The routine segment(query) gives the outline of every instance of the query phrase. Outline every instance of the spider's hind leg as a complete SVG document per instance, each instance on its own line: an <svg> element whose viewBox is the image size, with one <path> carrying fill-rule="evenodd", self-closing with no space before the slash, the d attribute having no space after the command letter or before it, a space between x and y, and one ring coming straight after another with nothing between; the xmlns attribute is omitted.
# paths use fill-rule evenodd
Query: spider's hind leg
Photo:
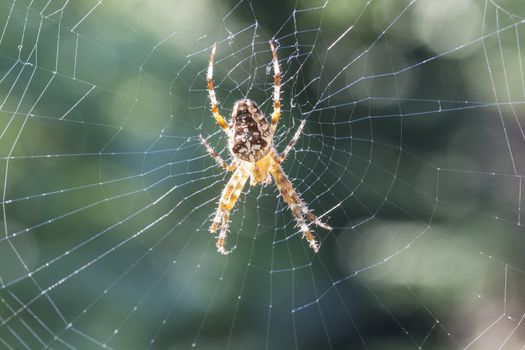
<svg viewBox="0 0 525 350"><path fill-rule="evenodd" d="M214 233L220 228L220 230L216 245L218 252L225 255L229 253L225 248L226 239L229 226L229 219L230 213L240 195L249 175L243 168L238 168L231 177L223 191L219 202L219 206L216 213L211 226L210 227L210 232Z"/></svg>
<svg viewBox="0 0 525 350"><path fill-rule="evenodd" d="M306 208L308 212L305 214L304 214L307 220L318 226L327 230L332 230L333 228L327 224L323 222L314 214L307 208Z"/></svg>
<svg viewBox="0 0 525 350"><path fill-rule="evenodd" d="M316 252L318 252L320 245L316 240L314 235L306 223L305 218L326 229L331 229L331 227L323 223L312 213L301 199L298 194L294 189L290 181L284 172L281 166L276 162L271 168L271 173L274 178L281 195L286 203L287 203L296 221L298 226L302 232L304 237L308 242L310 247Z"/></svg>

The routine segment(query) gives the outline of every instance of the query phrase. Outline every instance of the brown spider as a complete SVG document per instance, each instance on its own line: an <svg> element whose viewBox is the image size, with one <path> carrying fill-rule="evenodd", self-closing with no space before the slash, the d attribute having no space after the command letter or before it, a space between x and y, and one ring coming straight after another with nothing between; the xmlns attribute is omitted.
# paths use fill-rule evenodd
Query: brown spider
<svg viewBox="0 0 525 350"><path fill-rule="evenodd" d="M271 40L270 45L273 57L274 81L273 104L274 111L269 125L255 102L249 99L243 99L235 102L229 125L219 113L218 105L214 89L213 74L213 65L216 48L214 43L209 60L207 75L208 89L211 102L211 110L216 121L227 134L229 150L234 158L232 164L227 164L220 156L208 143L204 137L200 135L201 142L220 166L229 172L235 171L223 190L215 216L209 230L212 234L221 228L216 244L218 251L222 254L229 254L225 249L225 244L229 223L229 216L246 182L250 178L251 185L271 183L271 175L274 179L281 195L290 208L299 227L312 249L317 253L319 246L308 226L307 220L327 230L332 230L330 226L322 222L311 212L295 190L280 165L285 159L296 143L304 127L305 120L302 121L294 136L280 155L273 147L273 139L277 124L281 114L280 94L281 76L276 50Z"/></svg>

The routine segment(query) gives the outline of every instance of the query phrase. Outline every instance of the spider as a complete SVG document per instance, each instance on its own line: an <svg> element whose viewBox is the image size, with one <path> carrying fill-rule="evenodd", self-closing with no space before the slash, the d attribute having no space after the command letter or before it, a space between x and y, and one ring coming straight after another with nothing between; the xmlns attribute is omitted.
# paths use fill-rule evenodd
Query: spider
<svg viewBox="0 0 525 350"><path fill-rule="evenodd" d="M216 47L214 43L210 56L207 74L207 83L212 113L217 123L225 132L228 138L228 146L233 158L232 164L227 164L221 157L209 144L204 137L200 135L201 142L219 166L230 172L234 172L222 192L218 207L209 230L213 233L220 229L216 244L218 252L225 255L231 253L225 249L230 213L241 193L242 189L249 177L252 186L259 184L265 185L270 184L273 177L280 194L289 207L303 236L308 242L310 247L317 253L320 247L308 225L307 221L327 230L332 230L330 226L324 223L310 211L293 187L281 165L295 145L303 130L306 120L302 121L293 137L282 153L278 153L273 146L273 139L278 122L281 115L280 90L281 82L281 74L276 51L274 44L270 41L270 46L273 58L274 82L273 99L273 113L269 124L255 102L249 99L242 99L235 102L229 123L220 115L214 87L213 74L213 67Z"/></svg>

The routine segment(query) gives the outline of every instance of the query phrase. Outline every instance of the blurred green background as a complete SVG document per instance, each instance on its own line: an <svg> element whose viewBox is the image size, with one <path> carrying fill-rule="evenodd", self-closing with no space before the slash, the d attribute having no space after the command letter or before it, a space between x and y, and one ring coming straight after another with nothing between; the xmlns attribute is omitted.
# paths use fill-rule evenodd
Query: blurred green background
<svg viewBox="0 0 525 350"><path fill-rule="evenodd" d="M312 0L282 1L57 1L41 2L0 0L0 141L2 205L0 247L0 349L28 348L200 349L521 349L525 341L525 244L525 157L524 110L525 4L521 1L326 1ZM221 191L230 175L220 170L199 142L199 132L210 137L210 142L227 159L226 139L210 115L205 76L211 45L218 42L214 76L222 114L228 118L235 100L250 96L268 116L271 112L272 81L270 39L276 40L283 78L283 114L274 142L281 151L304 118L306 129L283 167L309 207L335 228L332 232L315 229L323 247L315 255L301 238L290 212L273 187L246 187L233 214L228 243L234 252L226 257L218 254L208 228Z"/></svg>

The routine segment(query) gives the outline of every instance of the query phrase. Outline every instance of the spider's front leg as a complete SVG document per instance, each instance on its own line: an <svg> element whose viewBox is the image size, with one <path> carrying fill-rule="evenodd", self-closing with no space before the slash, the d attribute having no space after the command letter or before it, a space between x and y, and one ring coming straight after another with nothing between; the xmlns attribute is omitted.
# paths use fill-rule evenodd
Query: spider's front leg
<svg viewBox="0 0 525 350"><path fill-rule="evenodd" d="M220 232L216 244L218 252L224 255L230 254L225 249L226 238L229 225L229 215L241 193L244 186L249 176L249 174L240 166L233 174L223 191L220 199L218 208L212 224L210 227L210 232L214 233L220 228Z"/></svg>
<svg viewBox="0 0 525 350"><path fill-rule="evenodd" d="M226 132L228 129L228 125L222 116L220 115L218 105L214 88L213 73L213 68L214 60L216 49L216 44L214 44L210 55L208 68L207 73L207 83L210 101L211 101L211 110L216 121L222 129L223 128Z"/></svg>
<svg viewBox="0 0 525 350"><path fill-rule="evenodd" d="M272 60L274 72L274 81L273 104L273 112L271 120L271 130L272 136L276 129L281 113L280 93L281 81L282 77L278 61L276 49L272 41L270 41L270 46L272 53Z"/></svg>

